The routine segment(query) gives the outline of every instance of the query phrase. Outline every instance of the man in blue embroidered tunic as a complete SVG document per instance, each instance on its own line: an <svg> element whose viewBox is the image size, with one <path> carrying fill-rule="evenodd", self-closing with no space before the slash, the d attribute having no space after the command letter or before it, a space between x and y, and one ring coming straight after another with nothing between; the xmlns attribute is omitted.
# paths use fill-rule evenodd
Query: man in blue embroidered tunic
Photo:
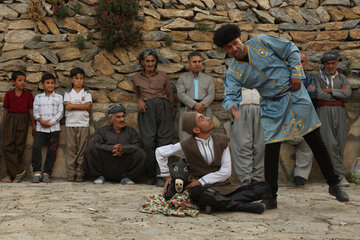
<svg viewBox="0 0 360 240"><path fill-rule="evenodd" d="M316 159L329 186L329 193L334 196L338 201L345 202L349 201L349 196L340 188L338 177L334 173L328 152L321 138L318 128L321 124L318 118L307 91L301 81L305 76L301 64L299 51L293 43L287 40L272 36L260 35L244 43L240 40L240 31L238 26L233 24L227 24L218 29L214 35L214 42L218 47L222 47L228 54L234 58L227 71L224 84L226 89L223 105L225 109L237 114L237 106L242 99L241 88L257 89L260 95L261 121L266 145L265 150L265 179L271 186L274 198L265 202L267 209L277 208L277 192L278 164L281 141L289 140L302 135L313 152Z"/></svg>

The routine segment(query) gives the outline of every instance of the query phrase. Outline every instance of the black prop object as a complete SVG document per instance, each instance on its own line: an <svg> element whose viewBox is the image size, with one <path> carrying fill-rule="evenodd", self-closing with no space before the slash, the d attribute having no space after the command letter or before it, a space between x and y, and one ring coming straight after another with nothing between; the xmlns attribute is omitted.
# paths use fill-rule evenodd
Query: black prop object
<svg viewBox="0 0 360 240"><path fill-rule="evenodd" d="M185 159L181 159L176 162L172 164L172 168L170 170L171 179L171 183L168 185L167 192L164 196L165 200L169 200L177 193L181 193L185 190L185 186L189 184L190 170L189 165L186 161Z"/></svg>

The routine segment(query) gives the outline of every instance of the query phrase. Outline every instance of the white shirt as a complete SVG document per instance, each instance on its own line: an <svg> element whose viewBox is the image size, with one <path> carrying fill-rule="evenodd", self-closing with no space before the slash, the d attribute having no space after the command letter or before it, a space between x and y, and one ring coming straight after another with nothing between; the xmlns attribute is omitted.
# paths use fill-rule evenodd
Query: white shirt
<svg viewBox="0 0 360 240"><path fill-rule="evenodd" d="M36 131L45 132L50 133L48 132L60 131L60 121L63 115L64 108L63 107L63 97L59 94L53 92L47 97L45 92L35 96L33 107L33 113L35 121L41 117L44 121L50 120L51 128L43 128L39 121L37 121L36 126Z"/></svg>
<svg viewBox="0 0 360 240"><path fill-rule="evenodd" d="M176 156L180 158L185 158L185 155L181 147L180 143L176 143L156 148L155 155L158 162L161 174L158 176L161 177L170 176L168 165L167 166L169 156ZM224 181L230 177L231 173L231 158L229 148L228 146L223 152L221 160L221 166L219 170L215 172L210 173L197 180L204 186ZM195 137L199 149L201 154L206 162L210 165L214 160L214 146L212 137L211 136L206 140Z"/></svg>
<svg viewBox="0 0 360 240"><path fill-rule="evenodd" d="M242 100L239 104L239 105L243 105L252 104L259 105L260 95L256 89L248 89L243 87L242 90Z"/></svg>
<svg viewBox="0 0 360 240"><path fill-rule="evenodd" d="M85 110L72 110L70 111L66 110L65 113L66 118L65 122L67 127L89 127L89 112ZM78 93L73 89L69 92L66 92L64 96L64 102L69 102L72 104L84 104L88 102L92 102L91 94L83 89Z"/></svg>

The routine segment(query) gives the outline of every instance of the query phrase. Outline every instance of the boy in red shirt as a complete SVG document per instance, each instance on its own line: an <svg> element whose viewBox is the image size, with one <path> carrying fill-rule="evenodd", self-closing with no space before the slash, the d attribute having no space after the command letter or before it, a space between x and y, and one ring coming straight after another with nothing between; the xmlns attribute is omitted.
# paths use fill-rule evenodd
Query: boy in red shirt
<svg viewBox="0 0 360 240"><path fill-rule="evenodd" d="M29 116L32 123L32 132L34 135L35 129L35 121L33 117L33 96L31 92L25 89L26 79L26 74L20 71L14 71L11 79L15 89L6 92L3 105L5 109L4 114L3 139L3 150L7 171L7 175L1 181L7 183L14 182L19 183L25 175L25 163L23 157L23 153L25 148L29 123Z"/></svg>

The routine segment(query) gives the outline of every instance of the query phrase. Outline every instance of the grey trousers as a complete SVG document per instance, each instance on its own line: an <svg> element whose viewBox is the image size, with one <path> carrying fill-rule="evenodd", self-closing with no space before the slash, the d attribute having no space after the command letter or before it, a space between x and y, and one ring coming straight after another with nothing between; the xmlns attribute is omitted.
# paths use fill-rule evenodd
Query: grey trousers
<svg viewBox="0 0 360 240"><path fill-rule="evenodd" d="M344 108L340 106L323 106L317 108L317 113L322 124L320 128L320 132L323 140L328 150L334 168L335 174L339 176L339 180L340 179L344 178L344 169L343 162L344 150L346 142L347 131L346 120L346 113Z"/></svg>
<svg viewBox="0 0 360 240"><path fill-rule="evenodd" d="M294 170L294 176L299 176L303 178L304 179L308 180L309 175L312 167L313 155L313 154L310 148L304 139L304 138L301 137L294 140L292 140L286 141L290 144L295 146L296 148L296 158Z"/></svg>
<svg viewBox="0 0 360 240"><path fill-rule="evenodd" d="M68 176L73 176L84 177L84 171L82 167L83 164L84 152L88 142L90 133L89 127L66 127L66 159Z"/></svg>
<svg viewBox="0 0 360 240"><path fill-rule="evenodd" d="M146 166L145 166L148 177L155 178L157 174L158 170L158 166L157 161L155 155L155 148L166 145L171 144L172 142L174 131L174 126L173 122L172 109L171 105L169 101L164 99L155 99L153 100L145 101L146 105L146 113L138 113L138 123L139 129L147 157Z"/></svg>
<svg viewBox="0 0 360 240"><path fill-rule="evenodd" d="M265 146L263 133L260 121L260 110L259 105L250 104L248 105L241 105L238 113L241 120L233 120L230 126L230 144L232 155L233 166L236 174L241 183L247 180L251 180L262 181L264 170L264 154Z"/></svg>

